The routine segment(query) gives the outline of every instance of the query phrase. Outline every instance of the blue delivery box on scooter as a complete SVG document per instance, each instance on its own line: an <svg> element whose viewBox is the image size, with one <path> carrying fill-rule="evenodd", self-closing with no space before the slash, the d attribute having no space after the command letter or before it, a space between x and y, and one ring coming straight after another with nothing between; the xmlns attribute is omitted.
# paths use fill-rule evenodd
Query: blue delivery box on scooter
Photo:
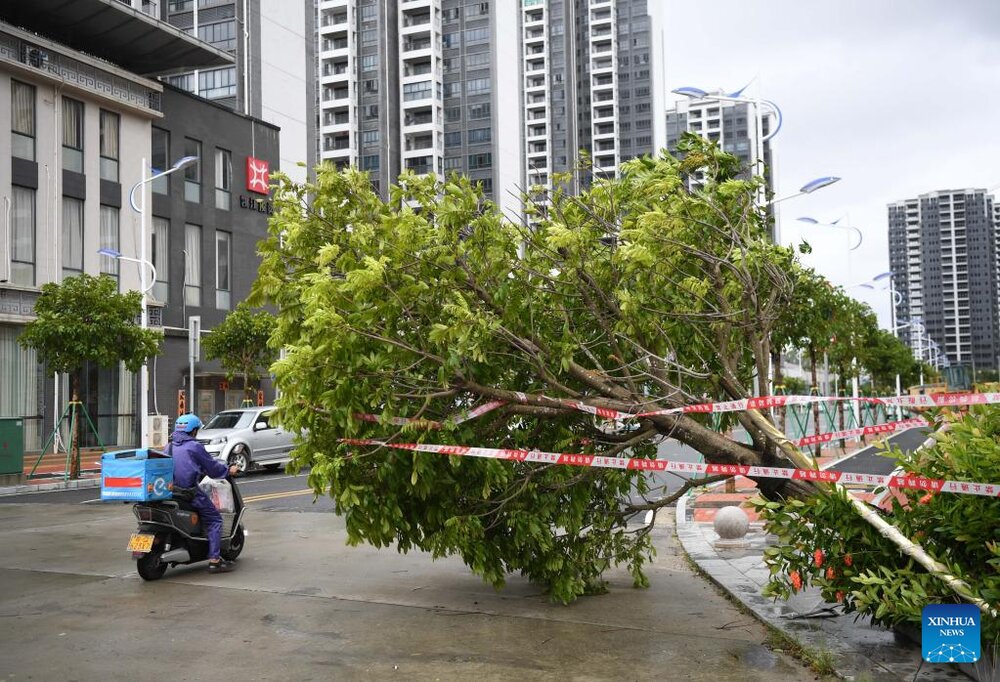
<svg viewBox="0 0 1000 682"><path fill-rule="evenodd" d="M171 498L173 486L173 459L155 450L137 449L105 453L101 460L101 500L114 501L148 501L163 500Z"/></svg>

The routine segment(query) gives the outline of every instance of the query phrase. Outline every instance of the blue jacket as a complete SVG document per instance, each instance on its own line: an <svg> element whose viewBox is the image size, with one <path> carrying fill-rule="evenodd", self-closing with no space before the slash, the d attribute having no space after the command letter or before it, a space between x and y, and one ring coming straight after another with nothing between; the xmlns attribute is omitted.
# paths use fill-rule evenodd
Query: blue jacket
<svg viewBox="0 0 1000 682"><path fill-rule="evenodd" d="M191 488L196 486L204 475L214 479L220 479L225 477L229 468L223 463L212 458L202 445L189 434L180 431L176 431L171 434L171 447L169 451L174 461L174 485L186 488Z"/></svg>

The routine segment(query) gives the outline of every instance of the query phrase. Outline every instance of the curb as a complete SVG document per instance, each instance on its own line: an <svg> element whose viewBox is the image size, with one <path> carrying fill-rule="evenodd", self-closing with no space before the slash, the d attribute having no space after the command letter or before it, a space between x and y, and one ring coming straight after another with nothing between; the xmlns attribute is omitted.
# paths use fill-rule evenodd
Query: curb
<svg viewBox="0 0 1000 682"><path fill-rule="evenodd" d="M1 497L66 490L85 489L100 487L101 478L92 478L63 481L57 481L33 484L25 484L14 486L4 487L0 487L0 497Z"/></svg>
<svg viewBox="0 0 1000 682"><path fill-rule="evenodd" d="M767 627L777 630L794 641L814 649L827 650L834 654L836 675L847 680L864 679L865 675L882 680L939 679L954 675L956 670L925 662L917 668L918 677L914 677L912 669L905 671L896 670L866 656L854 645L823 629L820 624L801 618L801 614L784 602L761 596L761 586L732 565L717 553L702 531L700 522L686 520L688 500L696 497L688 494L676 502L676 532L683 551L706 579L736 600Z"/></svg>

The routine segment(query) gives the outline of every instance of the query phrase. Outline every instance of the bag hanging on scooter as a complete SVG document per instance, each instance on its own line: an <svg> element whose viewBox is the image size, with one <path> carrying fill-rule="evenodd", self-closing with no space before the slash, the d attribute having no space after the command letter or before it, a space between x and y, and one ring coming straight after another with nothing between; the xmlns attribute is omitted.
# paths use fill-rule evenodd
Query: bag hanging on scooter
<svg viewBox="0 0 1000 682"><path fill-rule="evenodd" d="M201 480L198 487L212 500L214 506L222 513L234 513L234 499L231 486L229 482L224 480L217 480L206 477Z"/></svg>

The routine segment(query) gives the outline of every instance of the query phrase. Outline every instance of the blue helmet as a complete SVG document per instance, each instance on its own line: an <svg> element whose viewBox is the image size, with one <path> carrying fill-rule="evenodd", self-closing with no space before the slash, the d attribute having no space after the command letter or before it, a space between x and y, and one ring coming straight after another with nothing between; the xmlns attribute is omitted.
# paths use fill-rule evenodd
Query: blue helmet
<svg viewBox="0 0 1000 682"><path fill-rule="evenodd" d="M175 423L175 430L186 433L191 433L196 430L201 428L203 424L196 414L190 413L178 417Z"/></svg>

